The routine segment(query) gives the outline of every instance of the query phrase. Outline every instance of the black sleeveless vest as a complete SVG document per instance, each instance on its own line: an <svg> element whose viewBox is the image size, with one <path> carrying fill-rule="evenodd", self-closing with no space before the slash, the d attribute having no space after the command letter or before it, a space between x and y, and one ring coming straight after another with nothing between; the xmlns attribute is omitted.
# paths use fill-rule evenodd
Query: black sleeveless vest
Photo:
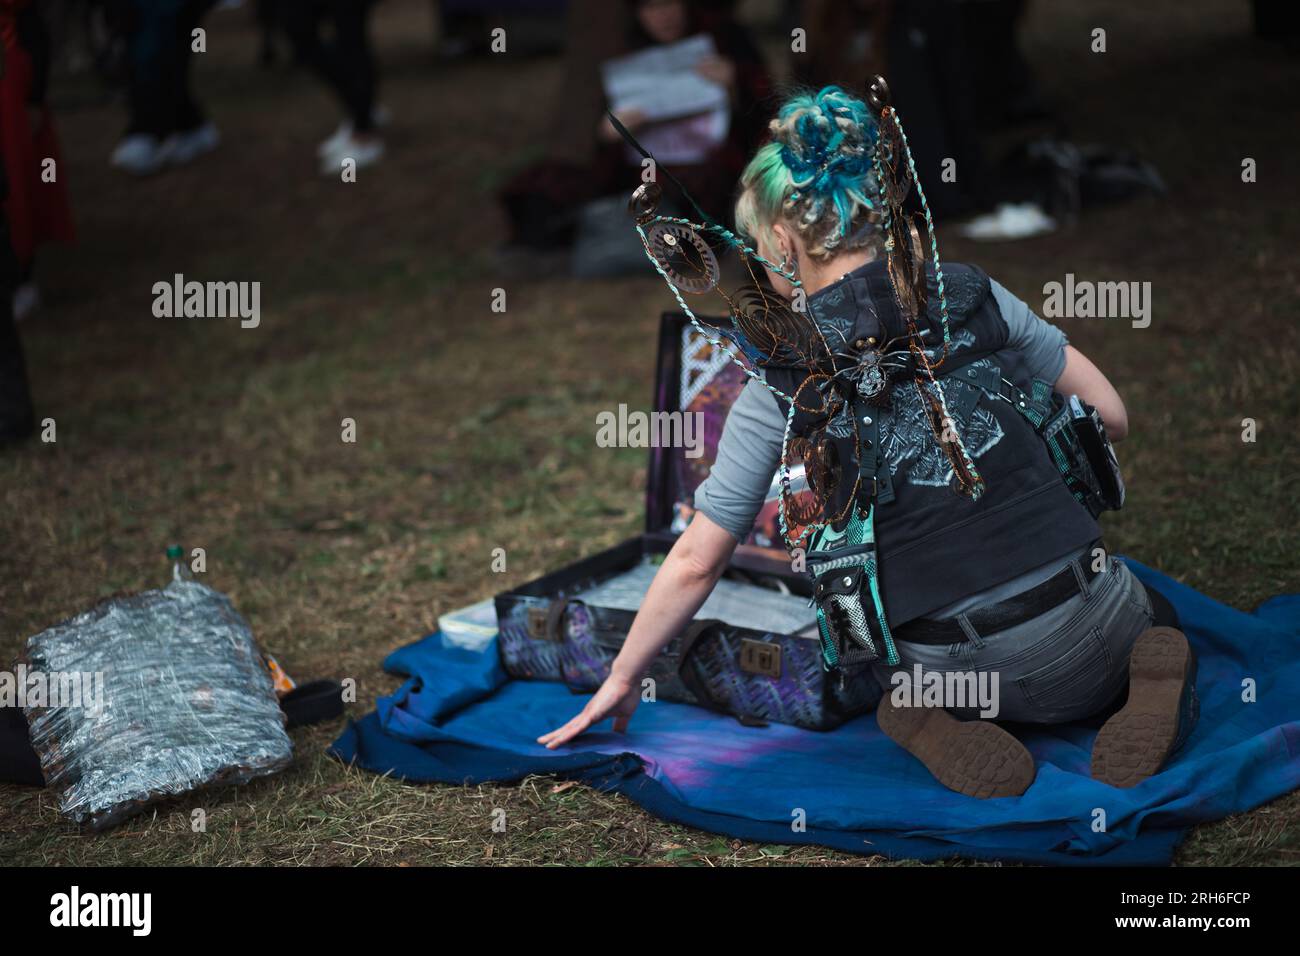
<svg viewBox="0 0 1300 956"><path fill-rule="evenodd" d="M840 470L833 506L837 510L845 502L864 461L877 479L875 527L882 598L889 623L895 627L1090 545L1101 536L1096 519L1070 494L1042 439L1012 403L993 396L1003 379L1027 394L1033 385L1021 354L1008 347L1009 330L992 295L987 275L974 266L944 263L952 346L937 372L953 422L986 484L982 497L973 501L953 490L951 465L938 444L909 370L891 382L888 407L853 406L862 445L845 429L828 428ZM884 344L907 333L883 263L875 260L807 298L808 312L832 345ZM936 354L942 343L938 292L931 267L928 315L917 322L926 348ZM766 365L766 381L791 396L809 370ZM794 415L793 434L803 434L813 419L802 410Z"/></svg>

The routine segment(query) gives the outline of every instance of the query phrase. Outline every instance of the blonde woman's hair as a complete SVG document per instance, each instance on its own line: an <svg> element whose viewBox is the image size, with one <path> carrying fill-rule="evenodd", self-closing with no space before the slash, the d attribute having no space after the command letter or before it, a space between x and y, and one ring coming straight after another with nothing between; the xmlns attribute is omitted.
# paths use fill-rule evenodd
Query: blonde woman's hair
<svg viewBox="0 0 1300 956"><path fill-rule="evenodd" d="M771 242L771 225L784 221L799 235L811 260L822 262L844 252L876 243L880 204L873 162L878 133L876 122L864 103L832 85L814 94L807 92L790 97L769 125L773 140L759 149L742 174L735 214L738 230L755 240L764 238Z"/></svg>

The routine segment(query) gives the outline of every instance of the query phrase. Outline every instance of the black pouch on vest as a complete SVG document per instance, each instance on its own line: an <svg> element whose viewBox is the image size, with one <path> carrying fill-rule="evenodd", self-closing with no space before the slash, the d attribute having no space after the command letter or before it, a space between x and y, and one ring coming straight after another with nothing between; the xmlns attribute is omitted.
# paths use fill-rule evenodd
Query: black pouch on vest
<svg viewBox="0 0 1300 956"><path fill-rule="evenodd" d="M815 576L814 595L823 642L823 655L827 667L848 670L868 665L884 655L883 643L871 626L873 615L865 600L865 566L858 565L825 570Z"/></svg>
<svg viewBox="0 0 1300 956"><path fill-rule="evenodd" d="M1107 435L1100 415L1094 407L1072 395L1068 397L1056 396L1054 412L1042 426L1041 432L1052 456L1075 497L1095 516L1106 510L1119 510L1125 501L1125 490L1122 475L1113 447Z"/></svg>

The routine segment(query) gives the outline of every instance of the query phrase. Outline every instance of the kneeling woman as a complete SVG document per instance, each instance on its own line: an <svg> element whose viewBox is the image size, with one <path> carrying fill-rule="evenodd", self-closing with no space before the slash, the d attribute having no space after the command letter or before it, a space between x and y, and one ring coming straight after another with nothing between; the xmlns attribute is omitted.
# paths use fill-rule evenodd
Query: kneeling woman
<svg viewBox="0 0 1300 956"><path fill-rule="evenodd" d="M660 650L692 620L752 526L781 460L791 398L789 451L803 458L822 507L805 556L816 577L824 652L830 667L870 667L888 689L902 673L989 674L998 688L996 720L1055 724L1110 713L1094 744L1092 775L1115 786L1132 786L1156 772L1181 742L1195 718L1194 660L1182 632L1156 623L1151 595L1125 566L1104 553L1095 516L1068 488L1037 428L1047 388L1095 406L1114 440L1128 431L1125 406L1105 376L1056 329L976 268L945 263L941 284L930 263L928 306L912 304L885 256L879 221L898 188L881 185L876 143L893 133L859 100L834 87L787 101L771 125L772 139L743 172L736 222L763 261L774 290L811 319L833 369L810 373L783 367L776 352L807 354L808 342L767 349L764 377L747 383L727 419L713 469L695 495L696 515L657 573L608 679L575 719L538 740L554 749L608 717L621 732L637 707L641 679ZM1033 759L1016 738L970 706L915 706L917 694L886 692L877 711L880 727L951 789L976 797L1020 795L1035 778Z"/></svg>

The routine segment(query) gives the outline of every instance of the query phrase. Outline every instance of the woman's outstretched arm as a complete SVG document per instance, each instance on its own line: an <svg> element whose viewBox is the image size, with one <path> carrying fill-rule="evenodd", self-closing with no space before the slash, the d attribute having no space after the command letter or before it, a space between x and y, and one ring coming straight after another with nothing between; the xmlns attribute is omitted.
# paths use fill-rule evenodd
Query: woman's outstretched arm
<svg viewBox="0 0 1300 956"><path fill-rule="evenodd" d="M672 547L656 574L637 614L622 649L612 664L610 675L579 714L561 727L537 739L551 750L565 743L611 715L614 719L613 730L622 733L639 701L640 682L656 656L694 617L727 567L738 540L698 511L686 530Z"/></svg>
<svg viewBox="0 0 1300 956"><path fill-rule="evenodd" d="M1108 437L1113 441L1120 441L1128 434L1128 422L1126 409L1120 395L1103 373L1082 353L1072 346L1067 346L1065 352L1065 366L1055 385L1056 391L1066 395L1075 394L1098 410L1103 420Z"/></svg>

